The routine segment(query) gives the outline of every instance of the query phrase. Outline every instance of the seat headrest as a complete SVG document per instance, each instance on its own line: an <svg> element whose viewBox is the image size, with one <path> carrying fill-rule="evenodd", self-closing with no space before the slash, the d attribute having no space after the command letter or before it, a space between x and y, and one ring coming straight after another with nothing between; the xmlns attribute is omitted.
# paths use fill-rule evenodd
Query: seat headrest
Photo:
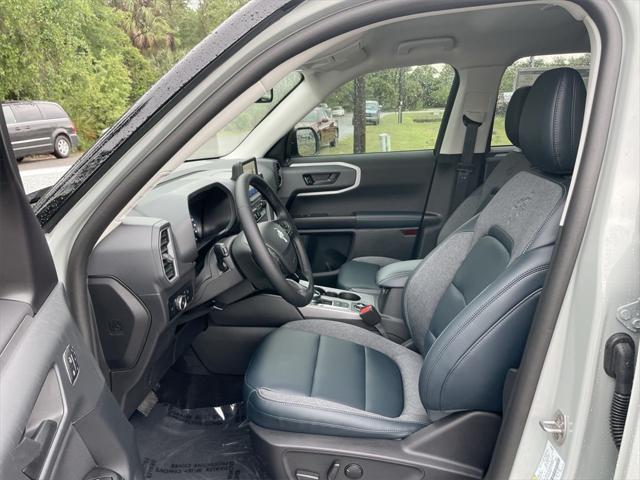
<svg viewBox="0 0 640 480"><path fill-rule="evenodd" d="M505 131L508 138L514 146L520 146L519 137L519 127L524 104L530 89L529 85L519 88L514 91L508 104L505 116Z"/></svg>
<svg viewBox="0 0 640 480"><path fill-rule="evenodd" d="M533 166L544 172L554 174L568 174L572 173L576 158L582 127L586 98L586 90L584 82L578 72L571 68L560 68L547 71L540 75L531 88L525 101L519 127L520 148Z"/></svg>

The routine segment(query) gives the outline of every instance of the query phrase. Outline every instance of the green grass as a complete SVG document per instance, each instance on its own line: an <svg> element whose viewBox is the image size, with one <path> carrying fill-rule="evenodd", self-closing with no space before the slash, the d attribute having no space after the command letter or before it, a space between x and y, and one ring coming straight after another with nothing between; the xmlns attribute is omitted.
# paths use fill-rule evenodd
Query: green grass
<svg viewBox="0 0 640 480"><path fill-rule="evenodd" d="M505 131L505 118L504 114L499 114L495 116L493 127L491 146L502 146L511 145L511 142L508 138Z"/></svg>
<svg viewBox="0 0 640 480"><path fill-rule="evenodd" d="M386 133L391 136L391 151L405 151L429 149L434 147L442 118L442 109L432 109L421 112L404 113L402 125L397 123L397 116L394 112L383 115L379 125L366 125L366 153L381 152L379 134ZM339 144L335 147L326 147L320 150L320 155L353 154L353 136L339 138Z"/></svg>
<svg viewBox="0 0 640 480"><path fill-rule="evenodd" d="M379 125L366 125L366 153L382 152L379 134L386 133L391 136L391 152L432 149L435 145L442 118L443 109L431 109L421 112L404 113L402 125L397 123L397 114L389 113L383 116ZM325 147L320 150L319 155L353 154L353 135L340 137L337 147ZM504 129L504 115L495 116L492 138L492 146L510 145Z"/></svg>

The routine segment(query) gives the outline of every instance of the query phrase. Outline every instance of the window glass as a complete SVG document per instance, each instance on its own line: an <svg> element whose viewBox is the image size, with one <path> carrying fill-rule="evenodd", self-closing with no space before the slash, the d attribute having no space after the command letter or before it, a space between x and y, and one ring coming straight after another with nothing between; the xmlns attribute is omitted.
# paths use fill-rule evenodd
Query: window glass
<svg viewBox="0 0 640 480"><path fill-rule="evenodd" d="M40 120L42 119L41 113L35 105L31 104L15 104L11 106L15 115L17 122L24 122Z"/></svg>
<svg viewBox="0 0 640 480"><path fill-rule="evenodd" d="M320 149L315 155L332 155L432 149L436 143L444 111L455 75L453 68L444 64L418 66L388 69L364 75L342 85L310 112L297 124L297 128L305 127L313 131Z"/></svg>
<svg viewBox="0 0 640 480"><path fill-rule="evenodd" d="M491 144L495 146L505 146L512 145L505 132L505 115L509 101L513 92L517 89L524 86L531 86L542 73L548 70L561 67L568 67L575 68L581 75L587 85L590 68L590 54L565 54L563 55L556 55L525 57L515 62L505 70L500 86L496 105Z"/></svg>
<svg viewBox="0 0 640 480"><path fill-rule="evenodd" d="M265 117L292 91L298 86L303 79L302 73L294 71L277 83L273 90L273 98L269 101L262 103L255 103L250 106L211 138L192 155L188 160L206 159L217 158L226 155L234 150Z"/></svg>
<svg viewBox="0 0 640 480"><path fill-rule="evenodd" d="M64 118L67 116L60 106L56 104L52 103L42 103L38 105L38 106L43 115L47 119Z"/></svg>
<svg viewBox="0 0 640 480"><path fill-rule="evenodd" d="M9 106L3 106L2 108L6 124L12 124L16 122L15 118L11 109Z"/></svg>

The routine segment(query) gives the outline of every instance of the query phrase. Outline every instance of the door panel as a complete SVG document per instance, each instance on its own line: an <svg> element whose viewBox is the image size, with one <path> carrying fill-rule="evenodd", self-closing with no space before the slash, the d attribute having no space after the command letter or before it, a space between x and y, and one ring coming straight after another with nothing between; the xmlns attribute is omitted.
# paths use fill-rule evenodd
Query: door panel
<svg viewBox="0 0 640 480"><path fill-rule="evenodd" d="M279 194L287 205L305 241L315 276L326 285L335 281L339 267L346 261L355 257L373 255L405 259L412 259L417 233L423 223L423 212L435 164L434 154L430 151L412 151L299 158L292 159L288 167L282 169L283 184ZM427 215L425 221L431 225L440 224L439 215Z"/></svg>
<svg viewBox="0 0 640 480"><path fill-rule="evenodd" d="M4 331L1 338L10 340L3 344L0 356L0 376L2 383L0 390L0 417L2 421L0 432L0 478L39 478L82 479L95 467L99 466L116 472L124 478L139 478L141 471L132 427L122 413L110 392L95 361L84 346L84 342L69 311L62 286L58 285L36 314L25 303L0 300L0 311L11 312L11 318L3 318L2 326L10 322L13 332ZM102 423L100 430L85 428L86 424ZM42 435L45 426L52 435ZM69 367L71 361L77 365L77 375L75 367ZM107 418L110 422L99 422ZM70 361L70 354L76 359Z"/></svg>

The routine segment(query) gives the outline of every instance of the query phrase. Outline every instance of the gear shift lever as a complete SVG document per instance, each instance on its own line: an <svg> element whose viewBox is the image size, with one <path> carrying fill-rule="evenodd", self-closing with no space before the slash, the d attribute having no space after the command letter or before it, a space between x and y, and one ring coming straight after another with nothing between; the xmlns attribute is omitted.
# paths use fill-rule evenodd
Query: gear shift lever
<svg viewBox="0 0 640 480"><path fill-rule="evenodd" d="M322 294L322 293L319 289L315 288L314 287L314 291L312 299L312 303L317 303L320 301Z"/></svg>

